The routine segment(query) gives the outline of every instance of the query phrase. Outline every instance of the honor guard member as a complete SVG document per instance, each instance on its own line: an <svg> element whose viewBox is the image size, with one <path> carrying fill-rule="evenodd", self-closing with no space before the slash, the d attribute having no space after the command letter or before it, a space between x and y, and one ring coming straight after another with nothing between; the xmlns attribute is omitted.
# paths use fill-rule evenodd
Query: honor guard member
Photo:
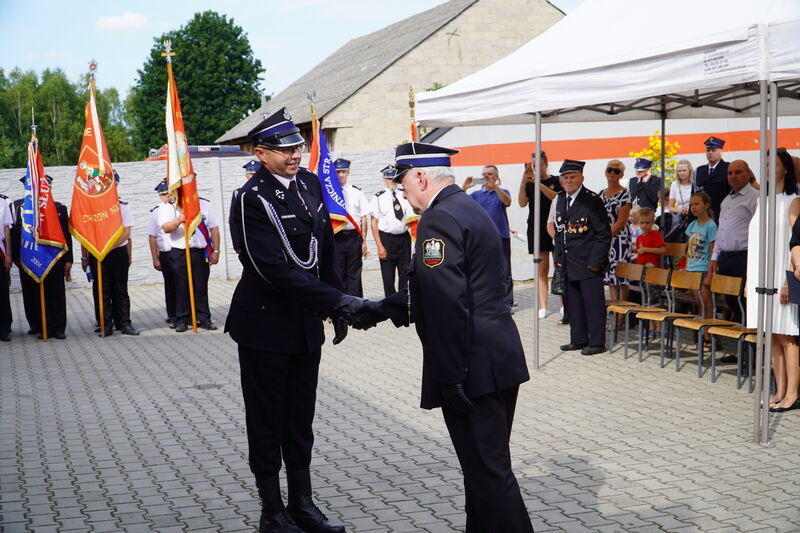
<svg viewBox="0 0 800 533"><path fill-rule="evenodd" d="M132 210L128 203L120 199L119 203L122 217L123 231L112 249L102 261L103 305L105 331L100 334L104 337L112 335L113 331L112 326L125 335L139 335L139 331L132 326L130 315L130 300L127 287L129 270L132 260L132 244L130 238L132 229L135 225ZM98 321L98 326L95 330L99 332L98 277L96 258L82 247L82 265L83 269L88 264L91 269L93 278L93 294L95 301L95 315ZM120 180L118 173L114 170L114 177L118 186Z"/></svg>
<svg viewBox="0 0 800 533"><path fill-rule="evenodd" d="M13 220L10 203L7 196L0 194L0 341L6 342L10 342L11 327L13 318L10 303L9 287L10 281L10 271L12 263L11 228L13 225Z"/></svg>
<svg viewBox="0 0 800 533"><path fill-rule="evenodd" d="M367 227L367 216L370 210L368 201L359 187L347 183L350 171L351 161L340 158L334 161L334 166L344 195L346 212L359 224L359 230L348 220L342 229L335 234L337 262L345 293L359 297L363 296L361 275L362 271L362 258L366 255L367 249L366 241L361 235L366 235Z"/></svg>
<svg viewBox="0 0 800 533"><path fill-rule="evenodd" d="M321 346L324 342L323 319L332 316L336 336L333 342L339 343L347 333L346 319L365 306L362 300L342 293L342 286L335 260L335 247L329 213L325 207L320 183L316 175L298 166L306 143L285 108L266 118L248 133L256 156L263 165L241 189L233 208L231 220L232 241L241 245L239 259L243 266L242 278L235 289L225 327L238 346L248 439L250 468L255 477L262 504L259 532L344 532L344 526L330 522L312 501L310 466L314 436L312 429ZM288 508L284 507L280 491L279 476L282 458L285 465L288 488Z"/></svg>
<svg viewBox="0 0 800 533"><path fill-rule="evenodd" d="M558 194L556 201L556 227L554 261L556 265L561 267L565 280L565 297L570 319L570 343L560 347L562 351L581 350L582 355L595 355L605 351L605 303L603 276L608 264L608 258L611 242L610 223L602 200L597 194L583 186L583 170L585 162L566 159L562 164L560 172L563 191Z"/></svg>
<svg viewBox="0 0 800 533"><path fill-rule="evenodd" d="M634 206L651 208L656 212L659 201L661 186L661 178L651 174L652 161L644 157L640 157L636 159L634 167L636 175L629 180L629 187L631 199Z"/></svg>
<svg viewBox="0 0 800 533"><path fill-rule="evenodd" d="M722 159L722 151L725 140L712 136L704 141L708 163L697 167L694 177L694 192L705 192L710 196L714 220L718 225L722 202L726 196L730 194L732 190L727 178L729 163Z"/></svg>
<svg viewBox="0 0 800 533"><path fill-rule="evenodd" d="M404 193L416 213L421 213L408 287L376 304L370 302L365 317L371 316L374 304L399 327L414 322L423 348L423 365L421 407L427 409L440 407L464 475L466 511L466 530L504 533L533 532L532 526L511 466L509 443L519 385L529 380L522 343L504 296L503 253L499 231L485 210L454 183L450 157L459 151L427 144L413 142L396 147L397 182L402 184ZM355 322L356 327L372 325Z"/></svg>
<svg viewBox="0 0 800 533"><path fill-rule="evenodd" d="M389 296L402 289L407 287L407 275L410 262L411 250L411 238L408 226L405 221L407 216L412 212L411 207L392 180L395 171L393 166L388 166L381 170L385 188L374 195L371 201L370 213L372 217L371 222L372 233L377 246L379 261L385 296ZM398 285L395 289L395 277L396 273L398 278Z"/></svg>
<svg viewBox="0 0 800 533"><path fill-rule="evenodd" d="M205 329L212 330L218 329L213 323L210 313L210 307L208 299L208 284L210 277L210 267L214 265L218 264L220 256L220 245L219 218L211 202L205 198L200 197L199 201L201 212L202 220L196 231L201 233L206 241L206 245L204 249L204 256L205 260L201 263L200 291L196 293L196 301L201 300L201 303L197 307L209 310L207 316L203 316L201 321L204 325Z"/></svg>
<svg viewBox="0 0 800 533"><path fill-rule="evenodd" d="M166 322L175 329L176 305L175 283L169 257L169 252L171 248L170 240L158 223L158 209L160 205L172 203L172 197L168 190L167 180L163 179L155 188L161 203L150 210L148 229L148 239L154 268L162 273L164 284L165 302L167 314Z"/></svg>
<svg viewBox="0 0 800 533"><path fill-rule="evenodd" d="M71 235L68 230L69 224L68 210L64 204L56 201L55 205L59 220L67 245L67 250L55 263L43 280L48 338L65 339L67 322L66 309L65 278L70 274L73 261L73 243ZM39 338L43 338L42 331L40 294L39 284L22 269L21 258L22 205L24 199L20 199L14 202L15 222L11 231L12 253L19 270L23 296L23 303L26 317L29 324L29 334L37 334ZM46 175L47 182L52 184L52 177ZM20 180L24 184L26 179L24 175Z"/></svg>
<svg viewBox="0 0 800 533"><path fill-rule="evenodd" d="M245 181L249 181L261 165L260 161L254 159L249 161L242 167L245 171ZM236 200L241 189L239 188L233 190L229 213L229 227L232 227L232 221L233 207ZM232 245L236 254L240 253L241 249L240 245L237 241L233 240Z"/></svg>
<svg viewBox="0 0 800 533"><path fill-rule="evenodd" d="M172 270L175 287L176 300L175 331L179 333L186 332L191 324L191 307L186 256L186 243L184 235L185 223L185 215L172 203L160 204L157 213L158 224L165 233L170 243L169 262ZM206 256L207 238L199 228L189 237L189 258L193 276L193 289L197 327L209 330L217 330L211 319L207 295L208 266ZM218 239L214 256L219 260ZM216 217L213 226L217 227ZM201 201L201 217L203 204Z"/></svg>

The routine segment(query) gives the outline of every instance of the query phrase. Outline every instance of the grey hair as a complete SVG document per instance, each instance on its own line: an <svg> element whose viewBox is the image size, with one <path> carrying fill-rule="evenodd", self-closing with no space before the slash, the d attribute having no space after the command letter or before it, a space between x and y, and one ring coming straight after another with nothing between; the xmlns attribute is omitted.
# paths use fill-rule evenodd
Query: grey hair
<svg viewBox="0 0 800 533"><path fill-rule="evenodd" d="M432 167L426 167L422 169L429 180L439 182L449 181L450 182L455 182L455 177L451 167L439 166L434 166Z"/></svg>

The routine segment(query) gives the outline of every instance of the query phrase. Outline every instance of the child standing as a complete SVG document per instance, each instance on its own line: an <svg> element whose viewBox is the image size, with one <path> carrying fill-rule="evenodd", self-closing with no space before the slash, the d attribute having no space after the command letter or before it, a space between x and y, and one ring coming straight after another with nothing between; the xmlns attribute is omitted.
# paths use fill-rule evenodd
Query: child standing
<svg viewBox="0 0 800 533"><path fill-rule="evenodd" d="M653 228L655 223L655 212L650 208L640 208L638 212L639 226L641 233L635 240L634 248L636 255L636 259L637 263L649 267L659 266L660 256L664 254L666 248L664 240L659 231Z"/></svg>
<svg viewBox="0 0 800 533"><path fill-rule="evenodd" d="M712 318L712 304L710 287L713 274L709 272L710 258L712 254L717 232L717 225L713 219L713 212L711 208L711 199L709 195L703 192L693 194L690 199L689 208L696 219L689 224L685 232L688 238L687 245L687 263L686 270L690 272L705 272L704 281L700 291L704 312L704 318ZM710 335L706 332L704 342L708 346L711 342Z"/></svg>

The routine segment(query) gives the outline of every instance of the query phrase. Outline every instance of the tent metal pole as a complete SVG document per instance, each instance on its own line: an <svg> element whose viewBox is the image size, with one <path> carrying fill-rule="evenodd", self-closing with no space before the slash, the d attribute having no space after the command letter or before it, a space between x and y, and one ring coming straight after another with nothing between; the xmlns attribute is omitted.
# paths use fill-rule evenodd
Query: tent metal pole
<svg viewBox="0 0 800 533"><path fill-rule="evenodd" d="M769 217L767 257L775 257L775 231L776 223L788 224L787 220L775 221L775 207L777 191L776 186L777 177L775 171L776 167L778 126L777 122L778 98L777 84L773 82L769 87L769 114L770 143L769 160L769 174L771 186L769 191L770 207ZM767 340L763 365L760 444L766 446L770 446L769 431L769 402L770 392L771 358L767 354L771 354L773 323L773 301L776 296L771 291L767 296L766 330ZM775 286L777 280L774 279L775 268L769 268L767 272L767 286L771 288ZM783 246L787 246L787 243L778 243Z"/></svg>
<svg viewBox="0 0 800 533"><path fill-rule="evenodd" d="M534 266L534 310L535 308L533 331L534 353L534 370L539 370L540 365L539 352L539 293L541 281L538 270L541 261L540 254L540 231L541 217L540 217L541 205L540 198L541 194L540 189L541 150L541 112L536 112L535 117L535 146L534 169L534 244L533 248Z"/></svg>
<svg viewBox="0 0 800 533"><path fill-rule="evenodd" d="M662 96L661 114L661 159L660 163L661 167L661 182L660 191L661 213L661 231L664 232L666 227L666 218L668 211L666 208L666 173L665 148L666 136L665 131L667 114L665 108L665 104Z"/></svg>
<svg viewBox="0 0 800 533"><path fill-rule="evenodd" d="M762 184L759 194L759 242L764 243L766 223L766 202L768 185L767 166L767 126L768 104L767 81L759 81L760 89L760 101L759 174ZM765 295L760 291L756 293L757 303L757 323L755 377L754 395L753 443L761 442L761 415L763 376L762 372L764 355L764 311ZM758 253L758 264L757 287L764 287L766 259L767 255L760 250L753 250L753 253Z"/></svg>

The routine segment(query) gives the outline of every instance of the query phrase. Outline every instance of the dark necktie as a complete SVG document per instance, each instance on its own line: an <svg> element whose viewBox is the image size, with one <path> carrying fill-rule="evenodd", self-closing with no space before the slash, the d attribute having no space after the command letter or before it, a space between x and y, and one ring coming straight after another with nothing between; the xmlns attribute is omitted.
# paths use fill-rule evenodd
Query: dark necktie
<svg viewBox="0 0 800 533"><path fill-rule="evenodd" d="M290 193L294 194L299 200L305 209L309 216L312 216L302 197L299 193L298 187L295 179L289 182L288 189Z"/></svg>
<svg viewBox="0 0 800 533"><path fill-rule="evenodd" d="M573 197L571 196L567 196L567 208L568 210L571 206L573 199Z"/></svg>
<svg viewBox="0 0 800 533"><path fill-rule="evenodd" d="M402 222L404 217L402 207L396 195L396 191L392 191L393 207L395 216L398 220Z"/></svg>

